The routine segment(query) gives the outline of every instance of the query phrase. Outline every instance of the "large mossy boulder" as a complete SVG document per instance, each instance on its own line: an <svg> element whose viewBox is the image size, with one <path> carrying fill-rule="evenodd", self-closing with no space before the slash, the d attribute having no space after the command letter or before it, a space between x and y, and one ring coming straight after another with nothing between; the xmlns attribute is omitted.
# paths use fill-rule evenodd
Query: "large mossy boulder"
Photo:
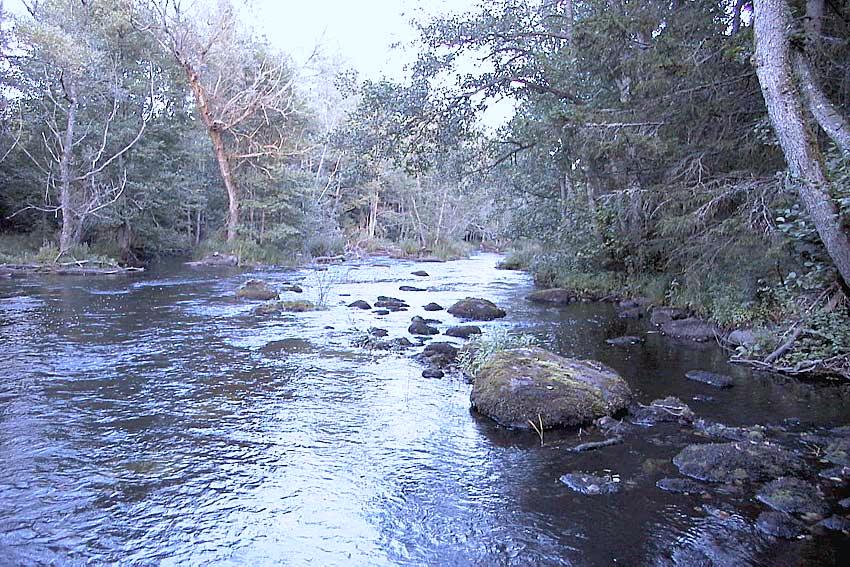
<svg viewBox="0 0 850 567"><path fill-rule="evenodd" d="M252 279L244 283L236 292L236 298L241 299L260 301L267 301L279 298L279 293L263 280Z"/></svg>
<svg viewBox="0 0 850 567"><path fill-rule="evenodd" d="M506 316L506 312L487 299L469 297L457 302L448 309L448 313L456 316L460 318L479 321L488 321Z"/></svg>
<svg viewBox="0 0 850 567"><path fill-rule="evenodd" d="M504 426L530 429L530 421L536 424L542 421L544 428L567 427L582 425L602 416L614 414L626 408L631 398L631 392L626 382L613 370L595 361L566 358L537 347L527 347L496 352L489 357L475 376L471 398L473 408Z"/></svg>

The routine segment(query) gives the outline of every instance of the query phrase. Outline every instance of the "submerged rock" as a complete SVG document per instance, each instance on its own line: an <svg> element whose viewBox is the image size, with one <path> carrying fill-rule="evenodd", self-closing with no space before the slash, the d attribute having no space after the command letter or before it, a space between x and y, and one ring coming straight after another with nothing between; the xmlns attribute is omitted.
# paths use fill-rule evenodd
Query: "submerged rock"
<svg viewBox="0 0 850 567"><path fill-rule="evenodd" d="M439 311L444 310L444 308L438 304L432 302L427 304L422 308L426 311Z"/></svg>
<svg viewBox="0 0 850 567"><path fill-rule="evenodd" d="M562 288L551 288L553 289L540 290L533 292L525 298L534 303L539 303L557 305L566 305L575 302L577 299L576 294L570 290Z"/></svg>
<svg viewBox="0 0 850 567"><path fill-rule="evenodd" d="M785 477L772 481L764 486L756 495L756 499L777 511L787 513L812 514L823 516L829 512L829 508L816 487L809 483L793 477Z"/></svg>
<svg viewBox="0 0 850 567"><path fill-rule="evenodd" d="M312 302L303 300L297 301L274 301L262 304L252 309L252 314L260 316L279 314L286 312L303 312L314 311L316 308Z"/></svg>
<svg viewBox="0 0 850 567"><path fill-rule="evenodd" d="M236 266L239 264L237 255L223 254L216 252L210 255L209 255L198 261L187 262L186 264L190 266L202 266L219 267Z"/></svg>
<svg viewBox="0 0 850 567"><path fill-rule="evenodd" d="M390 314L390 311L385 309L378 309L374 311L374 314L380 316L385 316Z"/></svg>
<svg viewBox="0 0 850 567"><path fill-rule="evenodd" d="M734 441L752 441L756 442L764 440L766 428L758 425L750 427L730 427L719 423L715 423L700 419L694 423L694 429L711 437Z"/></svg>
<svg viewBox="0 0 850 567"><path fill-rule="evenodd" d="M415 287L413 286L403 285L399 287L400 292L401 291L416 292L420 292L427 291L426 289L422 288Z"/></svg>
<svg viewBox="0 0 850 567"><path fill-rule="evenodd" d="M740 514L722 510L708 506L704 506L707 516L696 520L696 524L671 542L665 542L670 554L669 560L657 561L657 565L684 567L734 567L761 564L758 559L761 552L767 548L768 542L748 520Z"/></svg>
<svg viewBox="0 0 850 567"><path fill-rule="evenodd" d="M400 299L386 296L378 296L377 300L374 305L375 307L387 309L391 311L398 311L406 309L410 306L407 303Z"/></svg>
<svg viewBox="0 0 850 567"><path fill-rule="evenodd" d="M694 420L695 414L688 405L679 399L671 396L663 399L653 400L649 406L640 405L630 409L630 414L632 422L639 425L654 425L658 423L671 422L676 422L682 424L689 424Z"/></svg>
<svg viewBox="0 0 850 567"><path fill-rule="evenodd" d="M568 487L573 490L582 494L589 495L611 494L619 492L621 488L620 480L618 476L610 474L597 475L581 472L573 472L562 475L559 480Z"/></svg>
<svg viewBox="0 0 850 567"><path fill-rule="evenodd" d="M707 488L706 486L696 481L690 479L676 478L665 478L658 481L655 486L664 491L673 493L692 494L705 492Z"/></svg>
<svg viewBox="0 0 850 567"><path fill-rule="evenodd" d="M479 327L474 325L463 325L461 326L457 326L451 327L445 331L444 335L460 338L467 339L471 336L483 333Z"/></svg>
<svg viewBox="0 0 850 567"><path fill-rule="evenodd" d="M688 445L672 460L682 474L701 481L721 483L766 481L803 472L806 468L805 463L800 455L780 446L766 443L736 442Z"/></svg>
<svg viewBox="0 0 850 567"><path fill-rule="evenodd" d="M645 340L641 337L633 336L622 336L609 339L604 342L612 346L629 346L641 343Z"/></svg>
<svg viewBox="0 0 850 567"><path fill-rule="evenodd" d="M618 318L623 319L638 319L643 318L644 312L642 308L638 307L633 307L622 311L618 314Z"/></svg>
<svg viewBox="0 0 850 567"><path fill-rule="evenodd" d="M265 282L261 280L253 279L244 283L236 292L236 297L239 299L266 301L278 298L279 294Z"/></svg>
<svg viewBox="0 0 850 567"><path fill-rule="evenodd" d="M457 302L447 310L448 312L458 317L472 320L485 321L501 318L506 316L506 312L498 307L490 301L485 299L468 297Z"/></svg>
<svg viewBox="0 0 850 567"><path fill-rule="evenodd" d="M850 532L850 519L842 516L833 515L815 524L818 526L833 531Z"/></svg>
<svg viewBox="0 0 850 567"><path fill-rule="evenodd" d="M610 415L625 409L631 398L631 392L626 382L613 370L598 362L565 358L537 347L527 347L496 352L489 357L474 378L471 399L474 409L507 427L529 428L529 420L541 420L546 428L581 425L604 415Z"/></svg>
<svg viewBox="0 0 850 567"><path fill-rule="evenodd" d="M756 526L759 531L771 536L787 539L793 539L800 535L803 531L803 524L787 514L781 512L771 511L761 512L756 521Z"/></svg>
<svg viewBox="0 0 850 567"><path fill-rule="evenodd" d="M348 307L360 309L365 310L369 310L372 308L370 304L363 300L358 300L348 304Z"/></svg>
<svg viewBox="0 0 850 567"><path fill-rule="evenodd" d="M687 379L703 383L719 388L728 388L734 386L732 377L722 374L699 370L693 370L686 373L686 377Z"/></svg>

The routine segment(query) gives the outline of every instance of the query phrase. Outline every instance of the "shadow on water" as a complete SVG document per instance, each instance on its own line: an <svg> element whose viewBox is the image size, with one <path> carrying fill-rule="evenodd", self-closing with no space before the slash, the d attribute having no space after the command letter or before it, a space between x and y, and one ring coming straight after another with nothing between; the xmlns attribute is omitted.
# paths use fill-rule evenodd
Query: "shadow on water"
<svg viewBox="0 0 850 567"><path fill-rule="evenodd" d="M670 460L694 435L673 426L658 426L606 450L577 454L565 450L585 438L587 431L547 432L543 447L534 434L504 430L469 411L469 386L459 379L425 380L420 367L405 355L369 352L351 345L368 327L386 328L390 338L406 336L409 320L429 301L446 306L467 295L489 297L507 309L509 317L481 327L507 326L534 335L541 344L564 354L601 360L624 374L642 403L673 394L688 402L700 416L732 425L780 424L791 417L812 428L847 424L850 410L843 390L749 373L726 365L724 354L714 346L675 345L651 333L645 344L621 349L605 345L607 337L648 331L641 322L619 320L610 305L579 304L561 308L536 307L523 299L532 284L525 274L495 270L496 256L484 255L440 265L378 259L335 266L320 274L312 270L209 271L170 266L131 278L48 278L0 282L0 345L5 371L0 390L0 558L11 564L417 565L424 564L532 565L697 564L669 551L692 542L727 550L728 564L835 564L849 549L846 537L780 543L747 536L757 509L737 495L685 496L660 492L654 482L677 473ZM233 290L248 277L260 277L275 285L298 283L312 301L326 291L329 310L259 320L250 315L251 304L233 300ZM619 494L590 497L571 492L557 479L572 470L616 472L624 484ZM373 303L379 294L400 297L412 309L384 316L345 307L356 298ZM695 367L732 373L736 387L720 391L682 378ZM442 328L457 321L443 310L436 312ZM400 292L399 285L427 286L427 292ZM742 517L711 514L711 510L729 508ZM417 268L429 272L427 279L410 275Z"/></svg>

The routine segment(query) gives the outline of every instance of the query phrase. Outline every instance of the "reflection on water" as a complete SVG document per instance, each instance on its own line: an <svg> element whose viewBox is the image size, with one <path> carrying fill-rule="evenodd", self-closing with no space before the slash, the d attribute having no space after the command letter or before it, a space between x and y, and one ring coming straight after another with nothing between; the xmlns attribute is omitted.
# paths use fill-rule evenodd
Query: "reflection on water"
<svg viewBox="0 0 850 567"><path fill-rule="evenodd" d="M600 359L623 373L644 403L671 394L688 401L699 415L729 424L779 423L791 416L813 425L846 424L850 410L837 389L790 384L728 368L715 347L677 348L654 334L641 346L618 350L603 344L607 337L643 330L638 322L621 322L607 305L576 305L561 309L535 307L522 299L532 285L525 274L494 270L497 256L481 255L469 260L434 265L385 260L333 266L327 271L214 272L170 267L132 278L37 278L0 283L0 354L5 372L0 388L0 559L10 564L419 565L594 565L651 563L676 541L698 536L712 520L699 510L700 500L661 492L653 486L659 478L676 473L669 460L690 438L675 428L656 428L625 444L581 455L563 450L576 442L577 432L551 433L542 448L532 434L506 431L469 413L469 386L458 379L428 380L406 355L370 352L350 346L358 334L373 326L389 329L390 337L405 336L410 317L432 300L445 306L469 294L489 298L507 309L509 318L481 326L509 326L534 335L541 343L562 353ZM306 299L316 300L320 289L330 287L329 310L259 320L249 315L251 304L234 301L232 291L248 277L301 284ZM613 469L627 481L627 490L618 495L590 498L572 493L557 481L565 471ZM404 298L412 310L383 316L344 307L355 298L373 302L378 294ZM681 379L693 367L734 372L738 385L727 392ZM736 558L797 557L809 552L806 543L743 550ZM428 287L428 292L399 292L404 284ZM444 311L427 314L449 324L456 320ZM409 275L418 268L431 273L426 279Z"/></svg>

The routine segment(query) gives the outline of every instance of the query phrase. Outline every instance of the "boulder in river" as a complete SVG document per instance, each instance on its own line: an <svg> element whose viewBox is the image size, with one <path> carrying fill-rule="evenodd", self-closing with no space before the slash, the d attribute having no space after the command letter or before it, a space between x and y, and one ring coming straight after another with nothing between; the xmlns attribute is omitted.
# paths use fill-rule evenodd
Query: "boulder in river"
<svg viewBox="0 0 850 567"><path fill-rule="evenodd" d="M538 303L554 305L566 305L574 302L578 299L574 291L563 288L553 288L549 289L534 291L525 298L534 303Z"/></svg>
<svg viewBox="0 0 850 567"><path fill-rule="evenodd" d="M700 370L693 370L686 373L686 377L687 379L699 382L713 386L717 388L729 388L733 386L733 378L727 375Z"/></svg>
<svg viewBox="0 0 850 567"><path fill-rule="evenodd" d="M449 342L438 342L430 342L424 349L419 358L437 367L444 367L456 362L459 350L455 345Z"/></svg>
<svg viewBox="0 0 850 567"><path fill-rule="evenodd" d="M369 303L363 300L358 300L348 304L348 307L353 308L361 309L364 310L368 310L372 308L369 304Z"/></svg>
<svg viewBox="0 0 850 567"><path fill-rule="evenodd" d="M699 342L703 342L711 340L715 338L717 331L714 326L698 318L693 317L689 318L672 320L662 324L661 329L664 334L672 338L689 341Z"/></svg>
<svg viewBox="0 0 850 567"><path fill-rule="evenodd" d="M378 296L377 300L374 305L375 307L387 309L391 311L399 311L407 309L409 305L401 299L385 296Z"/></svg>
<svg viewBox="0 0 850 567"><path fill-rule="evenodd" d="M279 295L277 291L269 286L264 280L252 279L244 283L236 292L236 297L239 299L265 301L277 299Z"/></svg>
<svg viewBox="0 0 850 567"><path fill-rule="evenodd" d="M467 339L471 336L483 333L479 327L474 325L462 325L460 326L454 326L447 329L444 334L448 336L459 338Z"/></svg>
<svg viewBox="0 0 850 567"><path fill-rule="evenodd" d="M436 303L432 302L427 304L422 308L426 311L439 311L444 310L444 308L438 304Z"/></svg>
<svg viewBox="0 0 850 567"><path fill-rule="evenodd" d="M619 492L621 489L620 478L616 475L605 473L600 475L581 472L573 472L562 475L559 480L568 487L573 490L582 494L589 495L611 494Z"/></svg>
<svg viewBox="0 0 850 567"><path fill-rule="evenodd" d="M258 306L252 309L252 314L262 316L277 314L288 312L295 313L313 311L317 308L311 301L298 300L300 301L271 301Z"/></svg>
<svg viewBox="0 0 850 567"><path fill-rule="evenodd" d="M409 327L408 328L408 332L414 335L434 335L439 334L439 330L431 326L421 318L414 318Z"/></svg>
<svg viewBox="0 0 850 567"><path fill-rule="evenodd" d="M186 264L190 266L228 267L237 266L239 262L237 255L221 254L215 251L213 254L209 255L198 261L187 262Z"/></svg>
<svg viewBox="0 0 850 567"><path fill-rule="evenodd" d="M498 307L492 302L486 299L469 297L457 302L448 309L449 313L461 318L480 321L487 321L507 316L506 312Z"/></svg>
<svg viewBox="0 0 850 567"><path fill-rule="evenodd" d="M672 460L682 474L702 481L721 483L766 481L803 472L806 468L805 462L799 454L775 444L744 442L694 444L686 447Z"/></svg>
<svg viewBox="0 0 850 567"><path fill-rule="evenodd" d="M829 513L829 508L816 486L803 480L791 477L785 477L774 480L763 486L756 496L757 500L778 511L790 514L810 514L822 517Z"/></svg>
<svg viewBox="0 0 850 567"><path fill-rule="evenodd" d="M566 358L537 347L525 347L496 352L487 359L474 378L471 401L477 411L508 427L529 428L529 421L542 421L544 428L582 425L602 416L614 414L626 408L631 398L631 392L627 384L615 371L595 361Z"/></svg>
<svg viewBox="0 0 850 567"><path fill-rule="evenodd" d="M444 372L438 368L428 368L422 371L422 376L425 378L429 378L436 379L444 377Z"/></svg>

